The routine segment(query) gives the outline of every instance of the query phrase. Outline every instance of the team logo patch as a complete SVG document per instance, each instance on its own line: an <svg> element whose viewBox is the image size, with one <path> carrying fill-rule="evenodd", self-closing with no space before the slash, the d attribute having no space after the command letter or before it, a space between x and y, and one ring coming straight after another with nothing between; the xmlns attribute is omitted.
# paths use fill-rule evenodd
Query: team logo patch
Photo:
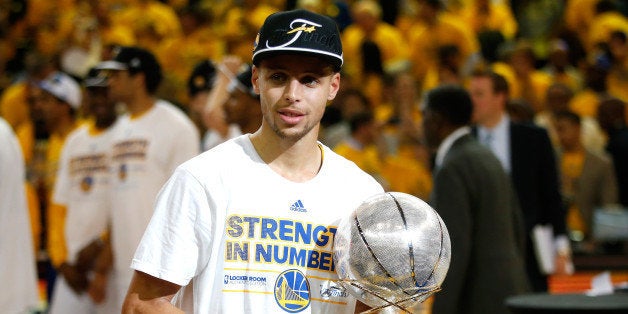
<svg viewBox="0 0 628 314"><path fill-rule="evenodd" d="M307 308L310 303L310 285L305 275L300 271L296 269L290 269L283 272L278 276L274 286L274 293L277 304L285 311L291 313L297 313Z"/></svg>
<svg viewBox="0 0 628 314"><path fill-rule="evenodd" d="M118 178L122 181L123 181L126 179L128 170L126 164L121 164L119 168L118 174Z"/></svg>
<svg viewBox="0 0 628 314"><path fill-rule="evenodd" d="M93 184L93 178L90 176L85 176L81 181L80 187L83 192L87 192L92 189L91 188Z"/></svg>

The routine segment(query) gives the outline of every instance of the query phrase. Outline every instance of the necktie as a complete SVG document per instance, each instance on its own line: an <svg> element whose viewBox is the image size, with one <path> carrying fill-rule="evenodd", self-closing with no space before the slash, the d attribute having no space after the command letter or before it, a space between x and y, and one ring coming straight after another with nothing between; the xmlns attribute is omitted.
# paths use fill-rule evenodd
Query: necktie
<svg viewBox="0 0 628 314"><path fill-rule="evenodd" d="M484 137L482 141L482 144L488 148L492 149L493 140L493 136L491 132L487 132Z"/></svg>

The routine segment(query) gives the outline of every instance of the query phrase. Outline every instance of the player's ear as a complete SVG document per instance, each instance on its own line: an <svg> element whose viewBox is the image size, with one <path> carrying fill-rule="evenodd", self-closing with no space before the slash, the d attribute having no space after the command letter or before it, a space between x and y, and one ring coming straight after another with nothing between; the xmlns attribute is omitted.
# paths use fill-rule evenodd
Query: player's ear
<svg viewBox="0 0 628 314"><path fill-rule="evenodd" d="M334 73L331 78L330 84L330 88L328 98L329 101L334 99L336 96L339 90L340 84L340 73Z"/></svg>
<svg viewBox="0 0 628 314"><path fill-rule="evenodd" d="M259 95L260 93L258 82L259 76L259 69L256 67L258 66L253 65L252 68L252 73L251 80L254 90L255 93Z"/></svg>

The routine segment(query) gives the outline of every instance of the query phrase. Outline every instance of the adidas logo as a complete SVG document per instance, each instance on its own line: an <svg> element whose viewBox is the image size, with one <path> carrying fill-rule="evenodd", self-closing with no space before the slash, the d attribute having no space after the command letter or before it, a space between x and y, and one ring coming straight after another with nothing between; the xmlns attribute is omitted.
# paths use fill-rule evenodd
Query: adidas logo
<svg viewBox="0 0 628 314"><path fill-rule="evenodd" d="M307 210L304 206L301 200L297 200L296 202L291 205L290 209L291 211L302 212L307 212Z"/></svg>

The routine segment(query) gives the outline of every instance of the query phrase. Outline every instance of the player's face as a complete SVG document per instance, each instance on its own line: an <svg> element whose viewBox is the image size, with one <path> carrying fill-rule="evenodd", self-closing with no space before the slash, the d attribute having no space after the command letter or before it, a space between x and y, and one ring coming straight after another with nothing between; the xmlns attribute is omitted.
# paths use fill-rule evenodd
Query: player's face
<svg viewBox="0 0 628 314"><path fill-rule="evenodd" d="M107 87L88 87L87 90L86 96L87 101L86 103L89 114L93 116L96 122L96 126L106 125L110 125L116 118L116 113L115 104L109 100Z"/></svg>
<svg viewBox="0 0 628 314"><path fill-rule="evenodd" d="M332 68L317 57L290 55L281 55L263 60L259 67L254 67L252 79L255 90L260 96L263 119L262 128L268 127L281 138L297 140L313 132L315 139L318 135L319 123L323 115L327 102L335 98L339 88L340 74L333 72Z"/></svg>
<svg viewBox="0 0 628 314"><path fill-rule="evenodd" d="M128 71L120 70L112 70L107 73L109 85L109 94L110 98L114 101L120 101L124 102L130 100L134 90L133 78Z"/></svg>

